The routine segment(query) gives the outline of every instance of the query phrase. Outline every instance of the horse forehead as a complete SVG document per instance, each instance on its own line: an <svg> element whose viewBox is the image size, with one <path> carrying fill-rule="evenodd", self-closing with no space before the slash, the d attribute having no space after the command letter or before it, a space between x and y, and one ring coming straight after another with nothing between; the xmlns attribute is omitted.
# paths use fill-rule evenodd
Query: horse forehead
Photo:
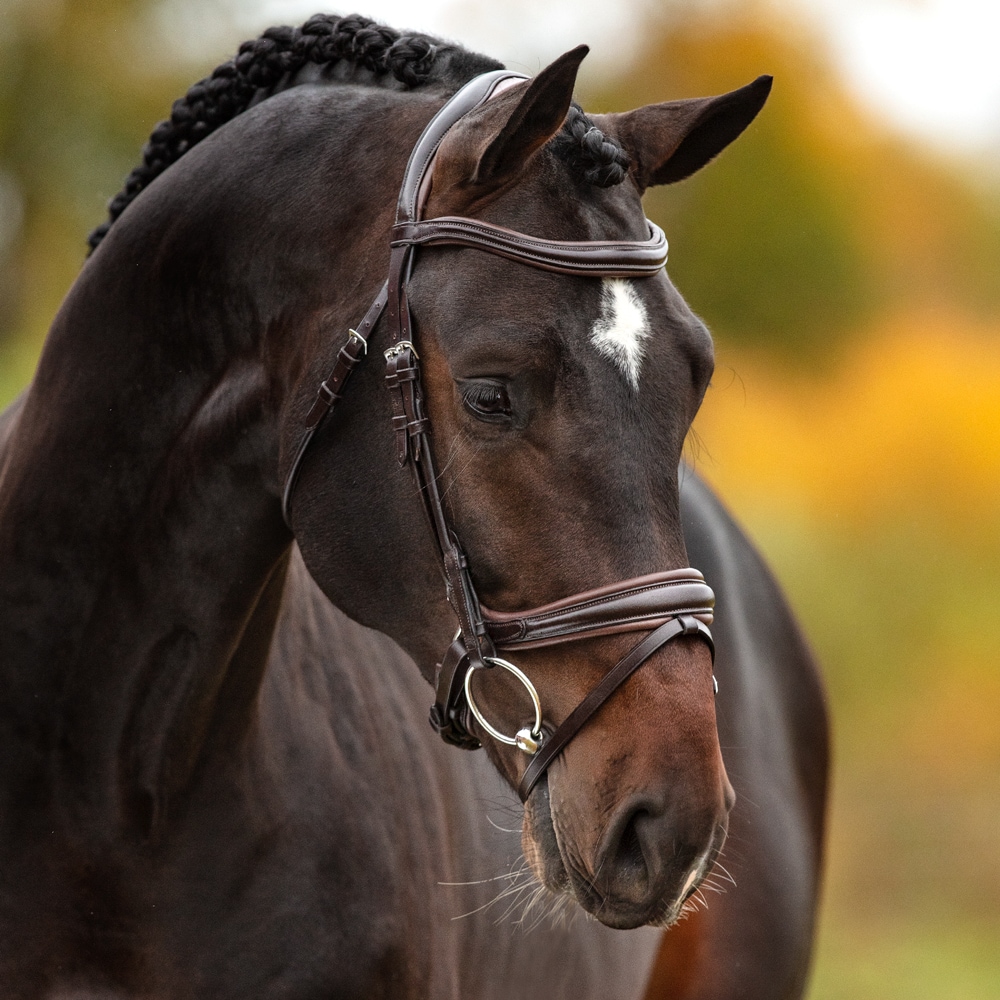
<svg viewBox="0 0 1000 1000"><path fill-rule="evenodd" d="M644 362L652 355L652 345L659 340L664 316L679 313L656 277L575 279L541 270L523 269L523 265L485 259L482 277L462 273L457 257L436 267L430 280L415 297L420 312L429 312L450 346L486 346L499 339L505 348L532 354L568 350L599 377L623 378L632 391L638 391ZM451 335L462 334L456 342Z"/></svg>

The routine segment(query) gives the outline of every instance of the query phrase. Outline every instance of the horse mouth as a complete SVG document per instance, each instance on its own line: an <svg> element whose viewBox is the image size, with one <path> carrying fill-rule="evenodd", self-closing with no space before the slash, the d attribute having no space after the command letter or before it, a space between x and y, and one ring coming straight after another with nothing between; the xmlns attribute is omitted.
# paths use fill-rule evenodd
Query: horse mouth
<svg viewBox="0 0 1000 1000"><path fill-rule="evenodd" d="M695 894L710 869L710 864L691 869L686 885L679 895L662 897L652 902L638 902L630 898L602 893L594 888L587 877L578 874L570 875L571 886L569 893L585 912L607 926L615 929L626 930L646 926L652 926L667 929L685 916L694 907L688 902Z"/></svg>

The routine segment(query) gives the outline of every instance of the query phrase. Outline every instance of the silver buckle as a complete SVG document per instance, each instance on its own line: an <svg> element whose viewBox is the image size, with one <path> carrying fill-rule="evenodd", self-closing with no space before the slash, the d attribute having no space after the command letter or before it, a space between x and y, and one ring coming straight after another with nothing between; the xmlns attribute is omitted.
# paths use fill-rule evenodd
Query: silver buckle
<svg viewBox="0 0 1000 1000"><path fill-rule="evenodd" d="M384 351L384 357L387 362L394 357L399 355L405 348L409 348L413 353L415 357L419 360L419 355L411 341L401 341Z"/></svg>
<svg viewBox="0 0 1000 1000"><path fill-rule="evenodd" d="M367 354L367 339L353 328L348 331L350 340L361 343L363 347L363 354Z"/></svg>

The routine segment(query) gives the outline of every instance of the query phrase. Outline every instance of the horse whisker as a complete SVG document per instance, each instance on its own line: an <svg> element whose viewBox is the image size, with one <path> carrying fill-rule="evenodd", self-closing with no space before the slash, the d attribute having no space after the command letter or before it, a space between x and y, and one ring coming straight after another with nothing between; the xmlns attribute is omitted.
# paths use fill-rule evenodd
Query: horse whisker
<svg viewBox="0 0 1000 1000"><path fill-rule="evenodd" d="M495 829L500 832L509 833L519 833L521 832L520 828L513 828L515 829L500 827L488 814L486 817L488 823Z"/></svg>
<svg viewBox="0 0 1000 1000"><path fill-rule="evenodd" d="M735 887L737 884L735 879L722 863L718 859L714 862L713 869L713 874L717 871L728 881Z"/></svg>

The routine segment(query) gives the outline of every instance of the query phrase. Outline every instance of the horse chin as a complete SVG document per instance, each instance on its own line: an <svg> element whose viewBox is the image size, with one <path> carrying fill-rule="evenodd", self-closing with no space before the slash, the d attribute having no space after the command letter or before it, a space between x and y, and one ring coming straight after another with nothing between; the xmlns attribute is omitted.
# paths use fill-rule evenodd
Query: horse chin
<svg viewBox="0 0 1000 1000"><path fill-rule="evenodd" d="M634 901L601 893L573 861L572 852L563 846L551 810L547 779L543 778L526 804L522 832L522 849L525 858L539 884L553 896L566 901L572 900L589 916L614 929L632 929L647 925L667 929L699 907L690 901L712 869L725 837L725 830L720 830L710 847L691 871L685 883L673 898L666 897L653 903L638 904Z"/></svg>
<svg viewBox="0 0 1000 1000"><path fill-rule="evenodd" d="M554 895L575 897L569 872L563 859L551 814L547 777L543 777L526 803L522 831L522 849L524 856L536 879L547 890Z"/></svg>

